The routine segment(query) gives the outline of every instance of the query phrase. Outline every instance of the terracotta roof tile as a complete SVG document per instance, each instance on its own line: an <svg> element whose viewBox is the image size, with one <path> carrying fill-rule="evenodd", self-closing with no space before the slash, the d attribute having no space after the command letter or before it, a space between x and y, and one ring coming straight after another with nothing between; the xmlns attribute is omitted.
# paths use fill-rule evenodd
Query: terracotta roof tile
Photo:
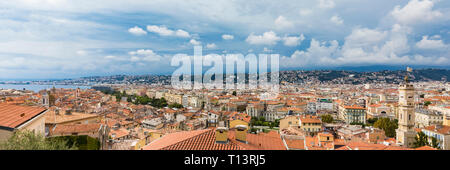
<svg viewBox="0 0 450 170"><path fill-rule="evenodd" d="M229 142L224 144L215 142L215 128L206 129L193 131L186 131L168 134L144 147L144 150L286 150L279 134L267 133L269 134L247 134L247 143L240 142L235 139L235 134L233 130L228 131L228 136Z"/></svg>
<svg viewBox="0 0 450 170"><path fill-rule="evenodd" d="M4 104L0 104L0 126L11 128L16 128L26 122L38 115L45 112L46 110L45 108L39 107L24 106L14 105Z"/></svg>
<svg viewBox="0 0 450 170"><path fill-rule="evenodd" d="M430 131L441 133L439 134L450 134L450 126L442 125L440 128L436 129L436 125L433 125L429 126L423 128Z"/></svg>
<svg viewBox="0 0 450 170"><path fill-rule="evenodd" d="M424 146L420 147L414 149L416 150L438 150L438 149L428 146Z"/></svg>
<svg viewBox="0 0 450 170"><path fill-rule="evenodd" d="M305 149L304 144L304 140L302 139L285 139L286 145L289 146L287 147L291 149L295 149L304 150Z"/></svg>
<svg viewBox="0 0 450 170"><path fill-rule="evenodd" d="M95 132L99 130L101 126L101 124L75 124L71 125L57 125L53 130L51 133L53 134L70 133L78 133L91 132Z"/></svg>

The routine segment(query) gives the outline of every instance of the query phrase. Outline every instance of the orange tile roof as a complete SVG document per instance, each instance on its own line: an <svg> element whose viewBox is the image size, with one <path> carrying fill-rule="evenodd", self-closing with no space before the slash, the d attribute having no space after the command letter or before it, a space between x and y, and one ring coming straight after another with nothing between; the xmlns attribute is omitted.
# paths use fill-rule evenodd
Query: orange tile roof
<svg viewBox="0 0 450 170"><path fill-rule="evenodd" d="M420 147L414 149L416 150L438 150L438 149L428 146L424 146Z"/></svg>
<svg viewBox="0 0 450 170"><path fill-rule="evenodd" d="M143 150L159 150L167 146L172 145L187 139L194 136L202 133L208 130L209 129L206 129L202 130L190 131L186 131L171 133L167 134L161 138L160 138L157 140L153 141L148 145L144 146Z"/></svg>
<svg viewBox="0 0 450 170"><path fill-rule="evenodd" d="M304 144L304 140L302 139L285 139L286 145L289 146L287 147L291 149L295 149L304 150L305 149Z"/></svg>
<svg viewBox="0 0 450 170"><path fill-rule="evenodd" d="M243 143L235 140L235 131L229 131L229 138L231 138L233 143L234 142L236 143L240 146L245 150L286 150L286 148L279 134L275 131L271 131L267 133L252 134L248 133L247 136L247 143Z"/></svg>
<svg viewBox="0 0 450 170"><path fill-rule="evenodd" d="M302 123L322 123L320 119L316 116L301 116L300 119Z"/></svg>
<svg viewBox="0 0 450 170"><path fill-rule="evenodd" d="M168 134L144 147L144 150L284 150L285 148L280 136L275 137L272 133L266 134L247 134L247 143L238 142L235 138L235 134L232 130L228 132L228 136L229 142L225 144L215 142L215 128L214 128L200 130L179 132Z"/></svg>
<svg viewBox="0 0 450 170"><path fill-rule="evenodd" d="M359 106L344 106L345 109L359 109L363 110L366 108Z"/></svg>
<svg viewBox="0 0 450 170"><path fill-rule="evenodd" d="M122 128L115 130L111 130L109 133L109 134L111 137L113 133L115 135L113 139L115 139L123 137L129 135L129 133L126 129Z"/></svg>
<svg viewBox="0 0 450 170"><path fill-rule="evenodd" d="M89 114L83 113L73 112L69 115L67 115L62 111L57 115L54 110L49 110L47 114L45 116L46 120L46 123L53 124L63 123L67 122L76 121L93 118L98 117L100 117L100 115L94 114Z"/></svg>
<svg viewBox="0 0 450 170"><path fill-rule="evenodd" d="M16 105L0 104L0 126L10 128L16 128L33 118L45 112L47 110L44 108L40 107L22 106Z"/></svg>
<svg viewBox="0 0 450 170"><path fill-rule="evenodd" d="M229 114L230 120L240 120L244 121L248 123L250 123L251 117L252 116L250 116L245 113L233 112L230 116Z"/></svg>
<svg viewBox="0 0 450 170"><path fill-rule="evenodd" d="M424 127L424 129L431 131L440 133L441 134L450 134L450 126L442 125L441 128L438 129L437 130L435 125L431 125L431 126Z"/></svg>
<svg viewBox="0 0 450 170"><path fill-rule="evenodd" d="M345 145L346 143L345 139L334 139L334 144L337 145Z"/></svg>
<svg viewBox="0 0 450 170"><path fill-rule="evenodd" d="M310 136L306 136L305 139L305 144L308 150L330 150L334 149L334 142L319 142L319 140L317 136L313 137Z"/></svg>
<svg viewBox="0 0 450 170"><path fill-rule="evenodd" d="M375 144L364 142L350 142L345 146L352 149L353 150L412 150L414 149L398 146L388 146L381 144Z"/></svg>
<svg viewBox="0 0 450 170"><path fill-rule="evenodd" d="M72 125L57 125L51 132L51 134L71 133L78 133L91 132L95 132L99 130L101 126L101 124L74 124Z"/></svg>
<svg viewBox="0 0 450 170"><path fill-rule="evenodd" d="M369 107L381 107L383 105L377 104L371 104L373 105L369 105Z"/></svg>
<svg viewBox="0 0 450 170"><path fill-rule="evenodd" d="M283 104L283 102L279 101L266 101L266 104L270 105L274 105Z"/></svg>

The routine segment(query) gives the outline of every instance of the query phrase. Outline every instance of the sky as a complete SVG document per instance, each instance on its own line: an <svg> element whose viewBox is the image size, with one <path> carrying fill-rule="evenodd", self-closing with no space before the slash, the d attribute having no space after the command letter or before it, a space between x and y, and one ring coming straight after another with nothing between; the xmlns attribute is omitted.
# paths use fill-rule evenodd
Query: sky
<svg viewBox="0 0 450 170"><path fill-rule="evenodd" d="M50 0L15 0L13 1L0 1L0 79L53 79L111 75L171 74L177 68L170 65L171 59L175 54L184 53L192 56L195 45L202 46L204 55L213 53L223 55L237 53L246 54L280 54L280 69L310 69L328 67L385 65L420 65L445 67L450 66L450 1L442 0L278 0L193 0L189 1L179 0Z"/></svg>

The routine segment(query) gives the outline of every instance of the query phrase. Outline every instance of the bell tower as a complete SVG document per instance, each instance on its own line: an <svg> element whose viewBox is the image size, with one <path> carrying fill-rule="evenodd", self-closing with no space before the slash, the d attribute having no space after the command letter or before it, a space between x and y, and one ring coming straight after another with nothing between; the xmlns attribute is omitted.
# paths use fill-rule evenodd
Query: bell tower
<svg viewBox="0 0 450 170"><path fill-rule="evenodd" d="M402 145L406 147L412 147L415 140L416 133L414 129L415 119L414 93L414 89L413 85L409 83L408 76L405 76L404 83L400 84L399 88L398 117L398 128L396 131L396 137L397 143ZM408 72L412 71L408 66Z"/></svg>

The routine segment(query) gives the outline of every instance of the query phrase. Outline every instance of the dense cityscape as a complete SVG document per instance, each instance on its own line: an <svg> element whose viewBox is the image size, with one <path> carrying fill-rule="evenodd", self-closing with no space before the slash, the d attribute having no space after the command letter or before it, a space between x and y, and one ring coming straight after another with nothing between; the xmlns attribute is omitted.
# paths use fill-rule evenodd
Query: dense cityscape
<svg viewBox="0 0 450 170"><path fill-rule="evenodd" d="M259 98L264 89L246 90L234 89L230 90L216 89L183 90L175 89L164 82L168 79L152 77L152 83L139 83L142 77L122 76L82 78L75 83L86 84L96 80L99 84L86 89L50 88L35 92L24 89L4 89L0 91L1 98L0 111L2 115L0 122L1 130L0 141L14 142L10 136L17 137L13 132L17 130L26 130L41 134L46 140L63 139L67 141L63 147L75 149L128 150L439 150L450 150L450 84L444 75L441 80L432 80L413 71L397 75L384 72L358 73L339 71L288 71L280 73L280 88L278 97L270 98ZM19 146L11 144L3 146L12 149ZM448 75L448 69L439 71ZM337 74L327 78L327 74Z"/></svg>
<svg viewBox="0 0 450 170"><path fill-rule="evenodd" d="M403 79L407 72L403 70L389 70L365 72L359 71L331 70L316 70L308 71L295 70L291 71L279 71L280 82L284 84L288 83L299 84L318 83L341 84L355 84L378 83L399 83L403 81ZM126 84L145 85L152 84L171 85L171 75L138 75L132 76L128 75L116 75L114 76L97 76L85 77L74 79L52 80L48 80L20 81L21 80L0 81L0 84L20 84L65 85L79 85L90 86L102 84ZM447 81L450 76L450 70L444 69L420 69L412 71L410 81ZM248 79L248 74L246 74L246 75Z"/></svg>

